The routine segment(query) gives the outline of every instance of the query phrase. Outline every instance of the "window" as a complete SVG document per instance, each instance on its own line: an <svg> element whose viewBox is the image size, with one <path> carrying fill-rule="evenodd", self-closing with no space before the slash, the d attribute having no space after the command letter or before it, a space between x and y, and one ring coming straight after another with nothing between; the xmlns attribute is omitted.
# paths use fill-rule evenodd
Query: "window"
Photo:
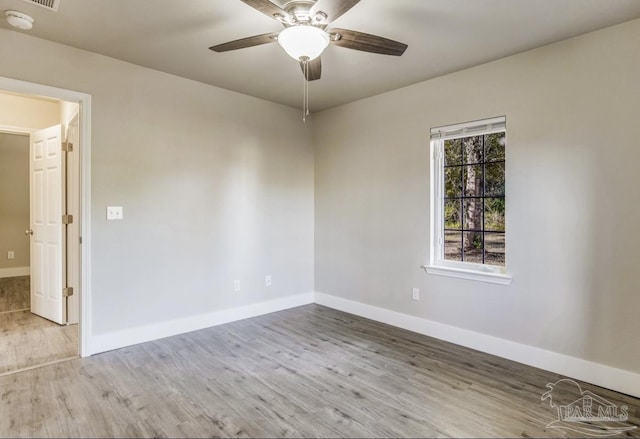
<svg viewBox="0 0 640 439"><path fill-rule="evenodd" d="M467 278L505 284L511 282L506 273L506 230L505 223L506 201L505 196L506 180L505 176L506 154L506 119L502 117L486 120L431 129L432 171L432 192L431 196L432 216L432 244L430 265L426 267L429 273Z"/></svg>

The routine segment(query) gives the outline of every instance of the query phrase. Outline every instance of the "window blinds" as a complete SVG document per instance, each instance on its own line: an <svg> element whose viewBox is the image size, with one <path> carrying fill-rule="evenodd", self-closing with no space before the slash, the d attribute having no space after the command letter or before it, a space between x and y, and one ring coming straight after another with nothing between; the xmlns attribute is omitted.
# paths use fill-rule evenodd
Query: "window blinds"
<svg viewBox="0 0 640 439"><path fill-rule="evenodd" d="M446 126L434 128L431 129L431 140L444 140L461 138L479 135L483 135L506 131L506 117L503 116L495 118Z"/></svg>

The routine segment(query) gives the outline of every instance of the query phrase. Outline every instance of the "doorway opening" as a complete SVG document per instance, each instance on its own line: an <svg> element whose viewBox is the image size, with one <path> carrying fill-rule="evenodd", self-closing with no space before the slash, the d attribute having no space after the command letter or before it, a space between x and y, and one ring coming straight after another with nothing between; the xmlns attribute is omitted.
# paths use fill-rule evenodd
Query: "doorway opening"
<svg viewBox="0 0 640 439"><path fill-rule="evenodd" d="M0 375L41 366L89 354L89 235L89 195L88 191L89 135L90 95L4 78L0 78L0 220Z"/></svg>

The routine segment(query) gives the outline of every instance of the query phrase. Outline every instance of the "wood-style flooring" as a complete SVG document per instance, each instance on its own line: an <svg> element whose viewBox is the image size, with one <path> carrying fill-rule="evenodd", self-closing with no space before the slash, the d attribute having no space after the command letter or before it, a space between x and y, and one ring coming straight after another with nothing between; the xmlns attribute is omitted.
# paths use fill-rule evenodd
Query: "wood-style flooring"
<svg viewBox="0 0 640 439"><path fill-rule="evenodd" d="M33 314L29 311L30 305L30 276L25 276L0 279L0 375L55 362L78 356L78 325L68 326L61 326Z"/></svg>
<svg viewBox="0 0 640 439"><path fill-rule="evenodd" d="M61 326L33 314L28 310L0 314L0 375L15 371L46 364L78 356L78 326Z"/></svg>
<svg viewBox="0 0 640 439"><path fill-rule="evenodd" d="M559 437L584 435L545 427L558 418L557 411L540 398L561 376L323 307L310 305L272 314L58 364L0 377L0 436L23 437L356 437ZM584 390L589 390L615 404L628 406L629 419L625 426L639 426L640 400L581 382ZM626 436L640 437L640 428L626 432Z"/></svg>
<svg viewBox="0 0 640 439"><path fill-rule="evenodd" d="M29 309L30 307L30 276L22 276L18 277L0 278L0 313Z"/></svg>

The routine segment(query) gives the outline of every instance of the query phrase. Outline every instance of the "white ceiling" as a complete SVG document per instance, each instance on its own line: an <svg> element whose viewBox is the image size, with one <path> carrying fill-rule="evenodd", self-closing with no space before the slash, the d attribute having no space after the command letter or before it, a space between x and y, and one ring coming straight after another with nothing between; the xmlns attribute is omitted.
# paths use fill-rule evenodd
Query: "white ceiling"
<svg viewBox="0 0 640 439"><path fill-rule="evenodd" d="M402 57L371 54L330 45L322 57L322 78L310 85L311 111L317 111L422 81L591 31L640 17L640 0L363 0L331 25L379 35L408 44L408 49ZM282 30L281 24L237 0L61 0L59 11L53 12L20 0L0 0L0 10L17 10L34 16L35 24L29 34L169 73L295 107L301 107L303 78L298 63L287 56L276 43L223 53L215 53L207 49L213 45L249 36ZM0 27L11 28L4 20L0 20ZM281 6L287 0L271 0Z"/></svg>

